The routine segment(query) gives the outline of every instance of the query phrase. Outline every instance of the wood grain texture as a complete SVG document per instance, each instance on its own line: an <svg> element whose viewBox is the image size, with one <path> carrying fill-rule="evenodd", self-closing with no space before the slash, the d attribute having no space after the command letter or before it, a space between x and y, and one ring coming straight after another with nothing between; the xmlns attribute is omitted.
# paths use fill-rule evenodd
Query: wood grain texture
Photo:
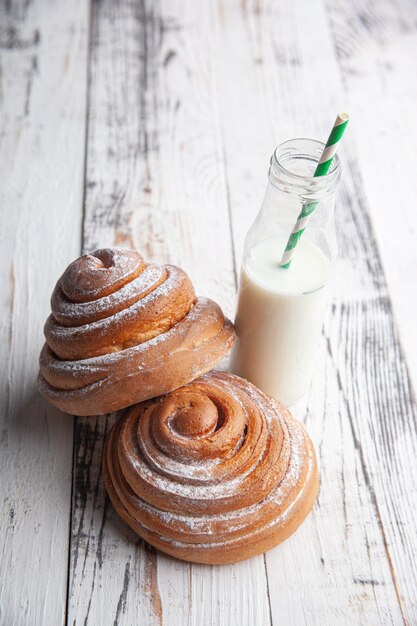
<svg viewBox="0 0 417 626"><path fill-rule="evenodd" d="M355 146L355 158L360 166L364 189L369 202L370 213L381 253L381 257L414 387L417 387L417 327L415 323L417 316L416 282L417 264L417 216L414 199L417 193L417 130L414 120L417 97L417 72L415 66L417 43L417 6L410 0L391 1L385 0L364 4L359 1L348 2L343 0L326 3L326 11L349 107L354 112Z"/></svg>
<svg viewBox="0 0 417 626"><path fill-rule="evenodd" d="M412 379L417 380L415 313L416 219L413 202L416 181L413 115L417 83L409 61L417 54L417 9L410 0L363 2L343 0L220 0L200 2L189 0L95 0L90 8L79 0L5 1L0 14L0 96L1 130L0 241L7 262L0 264L1 315L0 441L2 565L0 579L0 624L149 625L251 625L417 624L416 583L415 461L417 448L416 405L404 355L410 360ZM316 443L321 469L321 492L316 508L296 535L263 557L232 566L198 566L176 561L143 544L116 516L105 494L101 473L102 440L115 417L76 419L71 502L72 419L44 405L35 390L38 351L51 288L66 264L81 251L114 244L135 247L157 261L181 264L194 280L198 293L216 299L232 317L243 239L262 201L269 158L277 142L296 136L325 137L337 111L347 108L353 117L341 151L343 175L336 211L340 250L334 296L309 397L294 408ZM391 298L406 351L401 349ZM84 151L86 155L85 188L83 197Z"/></svg>
<svg viewBox="0 0 417 626"><path fill-rule="evenodd" d="M135 542L105 501L100 478L101 428L79 420L76 449L83 451L75 465L75 485L83 485L84 498L75 499L74 522L76 528L69 619L82 622L89 615L128 624L135 614L152 623L260 623L311 624L332 623L385 624L412 623L414 606L409 582L414 580L411 537L414 527L405 507L412 494L409 447L413 450L415 410L379 258L356 163L354 136L345 148L345 179L339 204L345 208L338 221L342 254L333 309L323 340L321 364L312 387L307 408L297 407L316 440L322 467L322 491L315 512L295 537L260 560L225 568L209 568L179 564ZM185 266L208 293L230 309L233 297L233 255L239 258L243 237L260 203L264 185L261 176L275 144L288 136L309 135L324 136L335 112L345 104L343 85L324 5L317 0L307 7L288 3L233 2L198 5L169 2L137 7L103 4L95 10L93 22L92 75L92 98L90 102L85 250L103 243L128 242L160 260L169 259ZM388 350L389 369L377 358L383 348ZM228 228L233 232L232 246L228 243ZM386 406L396 418L386 419ZM216 257L210 252L215 239Z"/></svg>
<svg viewBox="0 0 417 626"><path fill-rule="evenodd" d="M384 541L404 620L408 624L417 623L417 531L413 513L417 505L415 481L417 438L416 432L417 416L415 389L417 382L417 362L414 348L417 338L414 321L417 313L415 294L417 255L415 240L417 229L417 216L410 206L410 199L416 191L416 168L415 139L417 135L412 119L417 91L417 79L413 61L417 47L417 6L412 2L390 3L382 1L365 8L356 3L327 5L334 45L341 71L341 76L353 105L358 112L358 125L355 131L355 155L350 155L351 177L347 180L346 197L352 199L350 209L363 250L360 255L369 269L369 294L374 284L380 282L378 295L361 304L351 302L347 310L344 332L351 334L349 349L340 370L342 377L352 365L358 376L350 379L347 391L359 408L353 428L359 440L371 440L374 445L364 447L364 456L369 466L369 481L375 492L375 512L384 531ZM373 229L378 241L378 250L374 239L368 251L367 239L370 226L362 217L368 198ZM362 320L363 335L354 342L352 325L357 316ZM363 108L364 93L369 95L373 107ZM404 348L403 352L395 324L391 300ZM342 19L347 26L344 32L336 24ZM358 414L366 415L366 420L358 420ZM365 128L369 141L362 140Z"/></svg>
<svg viewBox="0 0 417 626"><path fill-rule="evenodd" d="M273 620L280 616L284 623L327 623L394 624L415 622L415 524L411 514L415 501L413 470L416 447L416 408L393 315L355 153L355 131L351 128L341 151L344 165L343 181L336 215L341 255L335 285L334 303L323 340L323 355L309 396L307 412L300 406L296 414L303 417L318 447L321 465L321 494L313 516L293 539L265 556L270 589L279 588L279 594L271 594ZM337 111L345 108L343 84L333 40L326 28L326 11L323 3L247 3L243 6L245 25L239 20L239 6L224 10L216 46L220 76L219 104L224 120L225 153L250 154L253 160L251 171L261 171L275 144L292 135L326 137L326 124L330 126ZM237 258L244 234L256 212L246 201L258 192L258 183L245 176L242 161L232 159L228 168L228 180ZM242 133L240 121L233 115L237 102L245 102L246 117L256 119L256 131ZM232 84L228 78L238 62L250 70ZM235 57L221 55L220 41ZM239 45L247 32L248 49Z"/></svg>
<svg viewBox="0 0 417 626"><path fill-rule="evenodd" d="M86 40L87 14L83 1L35 1L2 3L0 13L0 161L1 165L0 210L0 316L0 422L1 528L0 623L8 626L26 624L60 624L64 621L67 577L73 428L71 417L61 415L42 401L36 390L37 362L42 340L42 327L49 309L49 296L57 275L79 250L83 188L84 131L86 96Z"/></svg>
<svg viewBox="0 0 417 626"><path fill-rule="evenodd" d="M233 311L235 284L233 253L230 243L229 217L214 73L208 47L200 44L210 40L210 6L207 2L199 8L190 2L113 2L109 0L93 5L91 46L86 195L84 230L84 251L98 246L120 244L130 245L157 260L179 264L188 271L196 286L197 293L216 298L229 314ZM102 420L78 419L75 438L74 489L68 623L133 624L190 624L269 623L269 608L263 556L244 564L213 568L180 563L157 553L142 542L118 520L105 495L101 477L101 453L105 428ZM202 19L201 9L208 14Z"/></svg>

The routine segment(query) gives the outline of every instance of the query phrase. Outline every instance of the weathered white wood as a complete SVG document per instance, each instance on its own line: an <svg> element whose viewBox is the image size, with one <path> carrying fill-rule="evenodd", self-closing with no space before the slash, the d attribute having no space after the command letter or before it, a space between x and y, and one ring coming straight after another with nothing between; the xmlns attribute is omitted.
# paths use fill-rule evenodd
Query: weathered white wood
<svg viewBox="0 0 417 626"><path fill-rule="evenodd" d="M50 294L58 273L79 250L83 186L84 128L85 121L87 8L82 0L53 1L2 2L0 13L0 178L0 317L0 430L1 520L0 623L6 625L58 625L64 622L66 600L73 430L71 417L60 414L42 401L36 389L37 361L42 341L42 327L48 313Z"/></svg>
<svg viewBox="0 0 417 626"><path fill-rule="evenodd" d="M84 239L85 251L102 245L125 244L134 246L156 260L180 264L191 274L198 292L216 298L230 314L233 308L235 281L219 117L217 108L214 69L210 59L211 17L210 3L198 4L191 2L114 2L108 0L93 5L92 25L91 74ZM100 470L104 420L77 419L74 476L74 500L70 591L68 621L77 624L205 624L216 625L269 623L269 608L264 560L262 556L248 563L226 567L201 567L175 561L146 547L118 520L110 504L105 499Z"/></svg>
<svg viewBox="0 0 417 626"><path fill-rule="evenodd" d="M417 192L417 128L415 122L415 113L417 98L417 73L414 68L417 51L417 6L412 0L380 0L374 3L342 0L327 2L328 23L331 29L353 119L355 131L355 157L360 165L364 187L369 203L371 215L401 337L414 387L417 387L417 326L415 322L417 318L416 277L417 267L417 213L415 209Z"/></svg>
<svg viewBox="0 0 417 626"><path fill-rule="evenodd" d="M291 624L411 623L415 622L415 548L416 527L412 512L416 497L413 467L417 446L415 428L416 410L393 320L391 306L363 194L354 151L356 132L351 128L341 151L344 158L344 181L337 211L341 257L336 284L333 314L329 318L321 363L310 393L306 423L317 445L321 466L321 490L319 503L312 516L294 538L266 555L273 619ZM239 259L244 232L254 217L262 196L257 175L264 170L275 143L297 135L325 137L337 111L345 108L345 95L323 4L313 0L308 3L234 3L223 5L215 45L219 75L219 107L224 121L225 150L235 247ZM230 74L239 63L245 70L239 78L230 82ZM249 162L248 175L242 162ZM297 413L301 418L304 412L300 406ZM249 45L241 45L246 36Z"/></svg>

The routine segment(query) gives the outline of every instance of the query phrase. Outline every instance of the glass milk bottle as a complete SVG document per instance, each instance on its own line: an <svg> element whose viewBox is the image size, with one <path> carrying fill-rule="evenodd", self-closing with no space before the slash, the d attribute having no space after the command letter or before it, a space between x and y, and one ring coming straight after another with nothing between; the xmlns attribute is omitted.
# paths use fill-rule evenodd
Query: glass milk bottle
<svg viewBox="0 0 417 626"><path fill-rule="evenodd" d="M247 379L266 393L289 406L303 396L309 388L328 301L332 271L337 255L337 246L334 229L334 205L336 188L340 175L340 167L337 155L333 160L329 174L319 177L312 177L325 144L309 139L292 139L278 146L271 158L267 190L261 209L246 237L241 271L236 320L237 340L232 354L231 367L233 372ZM303 205L312 202L317 204L295 249L291 265L287 269L280 267L280 261L290 234Z"/></svg>

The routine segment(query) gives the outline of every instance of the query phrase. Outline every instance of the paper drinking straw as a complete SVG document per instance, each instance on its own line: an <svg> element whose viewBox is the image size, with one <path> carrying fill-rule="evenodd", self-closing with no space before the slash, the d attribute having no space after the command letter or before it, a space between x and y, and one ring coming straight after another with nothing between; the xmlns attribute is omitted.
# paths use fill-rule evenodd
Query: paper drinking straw
<svg viewBox="0 0 417 626"><path fill-rule="evenodd" d="M336 153L339 142L343 135L349 120L349 116L345 113L340 113L337 117L313 176L316 177L326 175L329 171L333 159ZM295 251L296 246L304 231L311 215L319 202L315 201L305 204L297 219L287 243L286 247L280 262L280 267L285 268L289 268Z"/></svg>

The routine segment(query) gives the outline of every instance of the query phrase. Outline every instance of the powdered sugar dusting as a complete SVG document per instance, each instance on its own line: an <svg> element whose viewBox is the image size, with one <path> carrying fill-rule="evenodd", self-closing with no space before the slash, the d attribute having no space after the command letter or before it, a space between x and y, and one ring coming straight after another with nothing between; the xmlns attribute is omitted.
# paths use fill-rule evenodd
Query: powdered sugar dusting
<svg viewBox="0 0 417 626"><path fill-rule="evenodd" d="M132 518L136 528L139 524L145 529L158 536L158 540L175 547L191 549L214 549L222 546L229 547L243 541L253 541L284 526L296 514L300 501L313 486L316 468L312 446L303 426L299 423L280 405L263 394L249 383L229 374L210 372L199 379L194 385L209 386L211 392L216 389L227 392L234 406L244 412L248 403L257 407L268 428L266 443L254 467L237 475L218 482L215 471L224 460L218 458L208 461L203 458L185 461L165 454L157 460L152 457L153 447L145 440L139 440L135 447L135 457L128 460L136 478L127 478L130 486L128 493L117 483L113 485ZM257 475L260 470L266 478L273 478L269 491L248 505L241 505L245 493L241 491L245 478ZM278 463L284 463L281 472L272 464L271 447L278 426L283 435L283 442ZM146 492L150 494L150 500L145 500L135 492L136 480L147 485ZM158 494L157 500L164 503L163 507L152 504L153 492ZM216 502L226 501L226 507L216 512ZM243 433L238 449L245 446L247 436ZM249 488L258 494L254 481ZM221 429L213 434L219 436ZM155 449L154 455L162 452ZM118 445L116 438L113 446ZM118 454L125 454L119 449ZM187 538L182 540L185 533Z"/></svg>
<svg viewBox="0 0 417 626"><path fill-rule="evenodd" d="M144 297L139 300L108 317L75 327L71 326L62 326L58 324L54 325L50 332L56 337L63 339L77 335L77 337L88 334L90 335L99 336L101 332L111 327L122 323L133 317L139 317L144 314L146 309L158 299L163 300L173 289L180 289L184 279L184 272L177 267L171 266L167 279ZM96 302L90 304L93 309L95 306ZM118 294L111 294L116 298Z"/></svg>
<svg viewBox="0 0 417 626"><path fill-rule="evenodd" d="M72 361L56 359L49 365L57 371L64 371L67 373L75 373L82 370L88 370L91 368L96 371L103 368L109 368L121 361L127 359L134 359L138 354L147 352L152 348L157 346L162 343L168 343L172 338L180 336L184 338L190 331L190 327L197 323L202 332L207 327L212 325L217 331L219 324L219 312L218 308L214 309L209 304L211 301L205 298L198 298L196 303L183 320L167 331L149 340L137 345L118 351L94 357ZM200 363L196 363L196 368L200 371ZM207 355L207 362L210 362L210 355Z"/></svg>
<svg viewBox="0 0 417 626"><path fill-rule="evenodd" d="M69 326L80 325L80 319L85 324L96 321L98 318L107 317L118 311L123 307L130 306L158 287L165 278L166 274L165 268L155 265L148 265L140 275L111 294L92 301L82 302L72 302L65 295L59 283L54 294L52 304L52 309L54 317L62 324Z"/></svg>
<svg viewBox="0 0 417 626"><path fill-rule="evenodd" d="M112 411L159 394L168 392L208 371L221 358L230 350L234 340L234 331L230 322L225 319L220 308L211 300L199 297L194 306L184 318L169 330L140 344L118 351L94 357L74 360L60 360L45 344L40 357L41 376L38 383L41 393L58 407L67 412L86 415ZM96 384L100 380L100 387Z"/></svg>

